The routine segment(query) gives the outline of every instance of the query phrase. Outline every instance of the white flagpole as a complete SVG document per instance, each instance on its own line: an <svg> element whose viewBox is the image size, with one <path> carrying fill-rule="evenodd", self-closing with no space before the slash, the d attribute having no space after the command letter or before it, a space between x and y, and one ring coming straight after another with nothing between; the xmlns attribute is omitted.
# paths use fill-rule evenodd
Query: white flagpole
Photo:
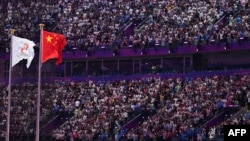
<svg viewBox="0 0 250 141"><path fill-rule="evenodd" d="M41 72L42 62L41 64L42 60L42 56L43 40L43 30L44 24L39 24L40 30L40 43L39 58L38 73L38 87L37 102L37 108L36 123L36 134L35 141L39 141L40 135L40 106L41 108L40 104L41 90Z"/></svg>
<svg viewBox="0 0 250 141"><path fill-rule="evenodd" d="M12 44L13 36L15 31L14 29L10 29L11 36L10 49L10 55L9 70L9 77L8 92L8 100L7 115L7 123L6 127L7 125L6 132L6 141L9 141L10 133L10 117L11 101L11 85L12 81L11 83L12 71Z"/></svg>

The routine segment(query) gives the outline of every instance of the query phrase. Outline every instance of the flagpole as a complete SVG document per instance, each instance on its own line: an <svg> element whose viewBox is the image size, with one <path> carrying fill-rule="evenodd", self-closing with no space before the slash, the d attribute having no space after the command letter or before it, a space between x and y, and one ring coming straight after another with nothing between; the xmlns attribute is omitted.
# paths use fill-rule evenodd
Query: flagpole
<svg viewBox="0 0 250 141"><path fill-rule="evenodd" d="M40 105L41 89L41 72L42 62L41 64L42 60L42 56L43 40L43 32L44 24L39 24L40 30L40 42L39 57L38 73L38 87L37 102L37 108L36 123L36 136L35 141L39 141L40 135Z"/></svg>
<svg viewBox="0 0 250 141"><path fill-rule="evenodd" d="M10 29L11 36L10 49L10 55L9 70L9 77L8 92L8 100L7 115L7 123L6 127L7 125L6 132L6 141L9 141L10 133L10 117L11 101L11 85L12 69L12 42L13 38L12 40L15 31L14 29Z"/></svg>

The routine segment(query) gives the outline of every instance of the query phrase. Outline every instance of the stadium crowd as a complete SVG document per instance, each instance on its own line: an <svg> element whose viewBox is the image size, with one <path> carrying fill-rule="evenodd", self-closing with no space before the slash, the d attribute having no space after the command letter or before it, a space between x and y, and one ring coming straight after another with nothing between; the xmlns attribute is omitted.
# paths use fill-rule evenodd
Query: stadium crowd
<svg viewBox="0 0 250 141"><path fill-rule="evenodd" d="M13 28L17 30L15 34L18 36L30 39L38 43L39 41L39 23L45 23L45 29L63 34L67 37L68 43L66 50L71 50L94 51L100 48L114 48L112 49L127 47L131 45L136 48L159 47L169 47L173 49L179 46L187 44L200 46L214 42L219 43L228 43L242 39L248 39L249 35L249 0L206 0L202 1L194 0L172 0L168 1L156 0L152 1L148 0L107 0L101 1L95 0L91 1L85 0L61 0L57 1L47 0L37 1L17 0L10 1L2 0L0 10L0 17L3 22L0 23L1 33L2 37L0 43L2 52L8 51L9 43L9 29ZM129 36L122 36L124 28L132 22L136 24L134 31L136 33Z"/></svg>
<svg viewBox="0 0 250 141"><path fill-rule="evenodd" d="M91 140L96 139L100 137L104 138L107 136L113 136L113 133L118 131L123 125L143 111L151 112L158 108L157 100L157 94L160 90L160 80L151 80L139 81L135 80L129 81L122 80L120 81L109 82L101 83L93 83L90 81L87 86L83 83L77 84L73 84L80 89L84 88L85 90L79 93L75 93L79 99L78 103L75 103L74 107L75 111L75 117L73 118L61 128L55 131L55 135L69 139L74 136L76 138L81 136L81 138L85 137L87 140Z"/></svg>
<svg viewBox="0 0 250 141"><path fill-rule="evenodd" d="M34 136L35 131L36 111L37 110L36 103L37 91L37 85L33 83L24 83L22 84L17 84L19 85L12 86L11 99L11 106L10 131L10 135L14 137L15 136L21 137ZM46 124L51 118L55 116L55 114L53 110L53 102L51 99L56 98L54 97L58 95L51 95L54 93L54 89L58 87L56 84L45 84L42 88L41 95L42 99L40 100L42 101L41 106L41 117L40 117L42 125ZM0 126L1 132L1 137L5 136L6 131L7 117L8 96L8 92L7 85L3 83L1 83L1 93L0 91L1 101L0 103L1 107L1 119L0 117L1 122Z"/></svg>
<svg viewBox="0 0 250 141"><path fill-rule="evenodd" d="M206 128L201 128L202 124L211 119L226 107L237 106L244 106L248 95L249 97L249 88L248 84L249 80L249 75L245 75L241 76L237 75L232 75L230 76L219 76L199 78L190 80L183 78L155 79L150 79L145 81L136 80L126 83L122 81L116 82L116 85L106 84L109 90L108 91L112 90L112 94L107 97L106 104L103 105L102 99L105 99L102 90L98 85L94 85L93 92L101 98L96 98L97 102L93 102L95 98L89 98L88 101L80 102L79 107L85 107L83 108L75 108L75 110L78 114L67 123L54 131L55 138L59 140L74 138L76 140L82 139L83 140L145 140L149 139L154 140L166 140L176 136L185 140L192 138L197 138L198 141L201 138L207 138L208 133ZM124 118L124 112L134 110L135 107L141 108L145 107L157 109L158 113L152 117L148 117L148 120L135 129L127 131L121 131L121 122ZM93 111L98 110L95 114L90 114L91 108ZM89 106L89 102L94 103L94 105ZM159 101L153 105L152 101ZM108 99L117 99L112 102ZM109 109L110 113L105 111ZM128 91L132 89L132 93ZM120 108L123 112L119 112ZM97 116L93 119L93 115ZM190 129L197 129L194 131Z"/></svg>
<svg viewBox="0 0 250 141"><path fill-rule="evenodd" d="M139 80L101 81L95 82L91 81L85 82L63 81L58 81L54 83L47 83L42 87L41 118L42 126L54 116L61 112L74 112L75 116L59 128L53 131L53 138L59 140L68 140L72 139L79 140L133 140L160 139L165 140L172 137L187 138L199 138L198 134L195 134L194 130L190 131L190 129L201 129L196 131L202 132L201 125L212 118L223 110L223 108L237 105L244 106L247 100L250 96L249 87L249 83L250 79L248 74L244 75L219 76L209 77L187 78L146 78ZM21 137L31 136L34 135L36 113L36 98L37 88L34 84L26 83L18 86L14 86L12 90L11 128L11 135ZM151 112L158 112L153 116L148 116L146 121L129 131L123 131L122 128L127 122L141 113L142 111ZM1 128L2 136L4 136L6 127L7 93L7 89L5 84L1 84Z"/></svg>
<svg viewBox="0 0 250 141"><path fill-rule="evenodd" d="M45 23L45 29L57 32L62 33L67 37L68 43L68 48L72 49L75 48L82 50L86 50L91 49L97 46L110 46L116 38L116 35L124 24L134 18L141 18L145 15L143 10L144 4L146 5L147 1L142 3L139 1L112 1L108 0L100 1L67 0L52 1L50 0L34 1L17 0L19 1L9 1L5 3L2 3L1 11L1 19L6 22L1 22L1 30L4 36L1 41L3 47L8 48L9 29L12 28L16 29L16 35L30 39L39 43L39 23Z"/></svg>
<svg viewBox="0 0 250 141"><path fill-rule="evenodd" d="M210 130L199 127L204 123L219 113L223 108L238 105L243 106L250 96L249 75L238 75L190 78L147 78L140 80L131 80L88 82L60 81L53 83L47 83L43 85L42 90L41 123L44 124L50 119L61 112L72 112L76 115L60 127L53 131L53 139L59 140L167 140L176 137L185 140L192 139L197 140L208 139ZM75 50L93 51L99 48L123 48L131 45L136 48L141 48L166 46L173 49L183 44L200 46L212 43L223 43L240 42L249 39L249 0L243 0L171 0L167 1L153 0L119 0L115 1L103 0L42 0L38 1L22 0L2 0L0 6L0 20L0 30L1 36L0 40L1 52L8 52L9 42L9 28L17 29L15 35L30 39L39 43L39 29L38 24L45 23L45 29L63 34L67 37L68 43L66 50ZM12 87L11 127L11 135L18 136L34 135L35 129L37 88L35 84L26 83ZM0 124L1 136L5 135L7 111L7 97L8 93L6 84L0 84ZM158 112L152 117L147 117L148 119L132 130L126 131L121 130L124 124L144 111L149 112ZM120 36L123 30L129 23L135 21L139 22L136 26L135 34L128 36ZM227 121L224 123L249 124L247 120L243 121L241 116L240 120ZM222 126L218 126L215 131L220 131Z"/></svg>

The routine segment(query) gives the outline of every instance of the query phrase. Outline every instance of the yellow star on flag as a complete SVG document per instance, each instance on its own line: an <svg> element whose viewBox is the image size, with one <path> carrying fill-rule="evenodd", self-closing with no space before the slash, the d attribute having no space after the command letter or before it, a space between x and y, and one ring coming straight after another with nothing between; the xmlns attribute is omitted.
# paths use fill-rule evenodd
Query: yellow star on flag
<svg viewBox="0 0 250 141"><path fill-rule="evenodd" d="M48 40L46 41L51 43L52 37L48 36L47 37L46 39Z"/></svg>

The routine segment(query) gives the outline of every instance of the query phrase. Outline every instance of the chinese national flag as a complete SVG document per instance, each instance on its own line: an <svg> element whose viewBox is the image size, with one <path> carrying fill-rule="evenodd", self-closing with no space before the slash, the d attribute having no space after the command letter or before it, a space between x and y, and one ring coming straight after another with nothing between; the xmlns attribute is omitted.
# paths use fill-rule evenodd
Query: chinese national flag
<svg viewBox="0 0 250 141"><path fill-rule="evenodd" d="M56 65L60 65L58 64L62 63L62 51L67 43L66 39L64 35L51 32L48 32L43 30L43 39L42 44L43 42L42 55L42 63L44 63L49 60L52 59L57 58Z"/></svg>

